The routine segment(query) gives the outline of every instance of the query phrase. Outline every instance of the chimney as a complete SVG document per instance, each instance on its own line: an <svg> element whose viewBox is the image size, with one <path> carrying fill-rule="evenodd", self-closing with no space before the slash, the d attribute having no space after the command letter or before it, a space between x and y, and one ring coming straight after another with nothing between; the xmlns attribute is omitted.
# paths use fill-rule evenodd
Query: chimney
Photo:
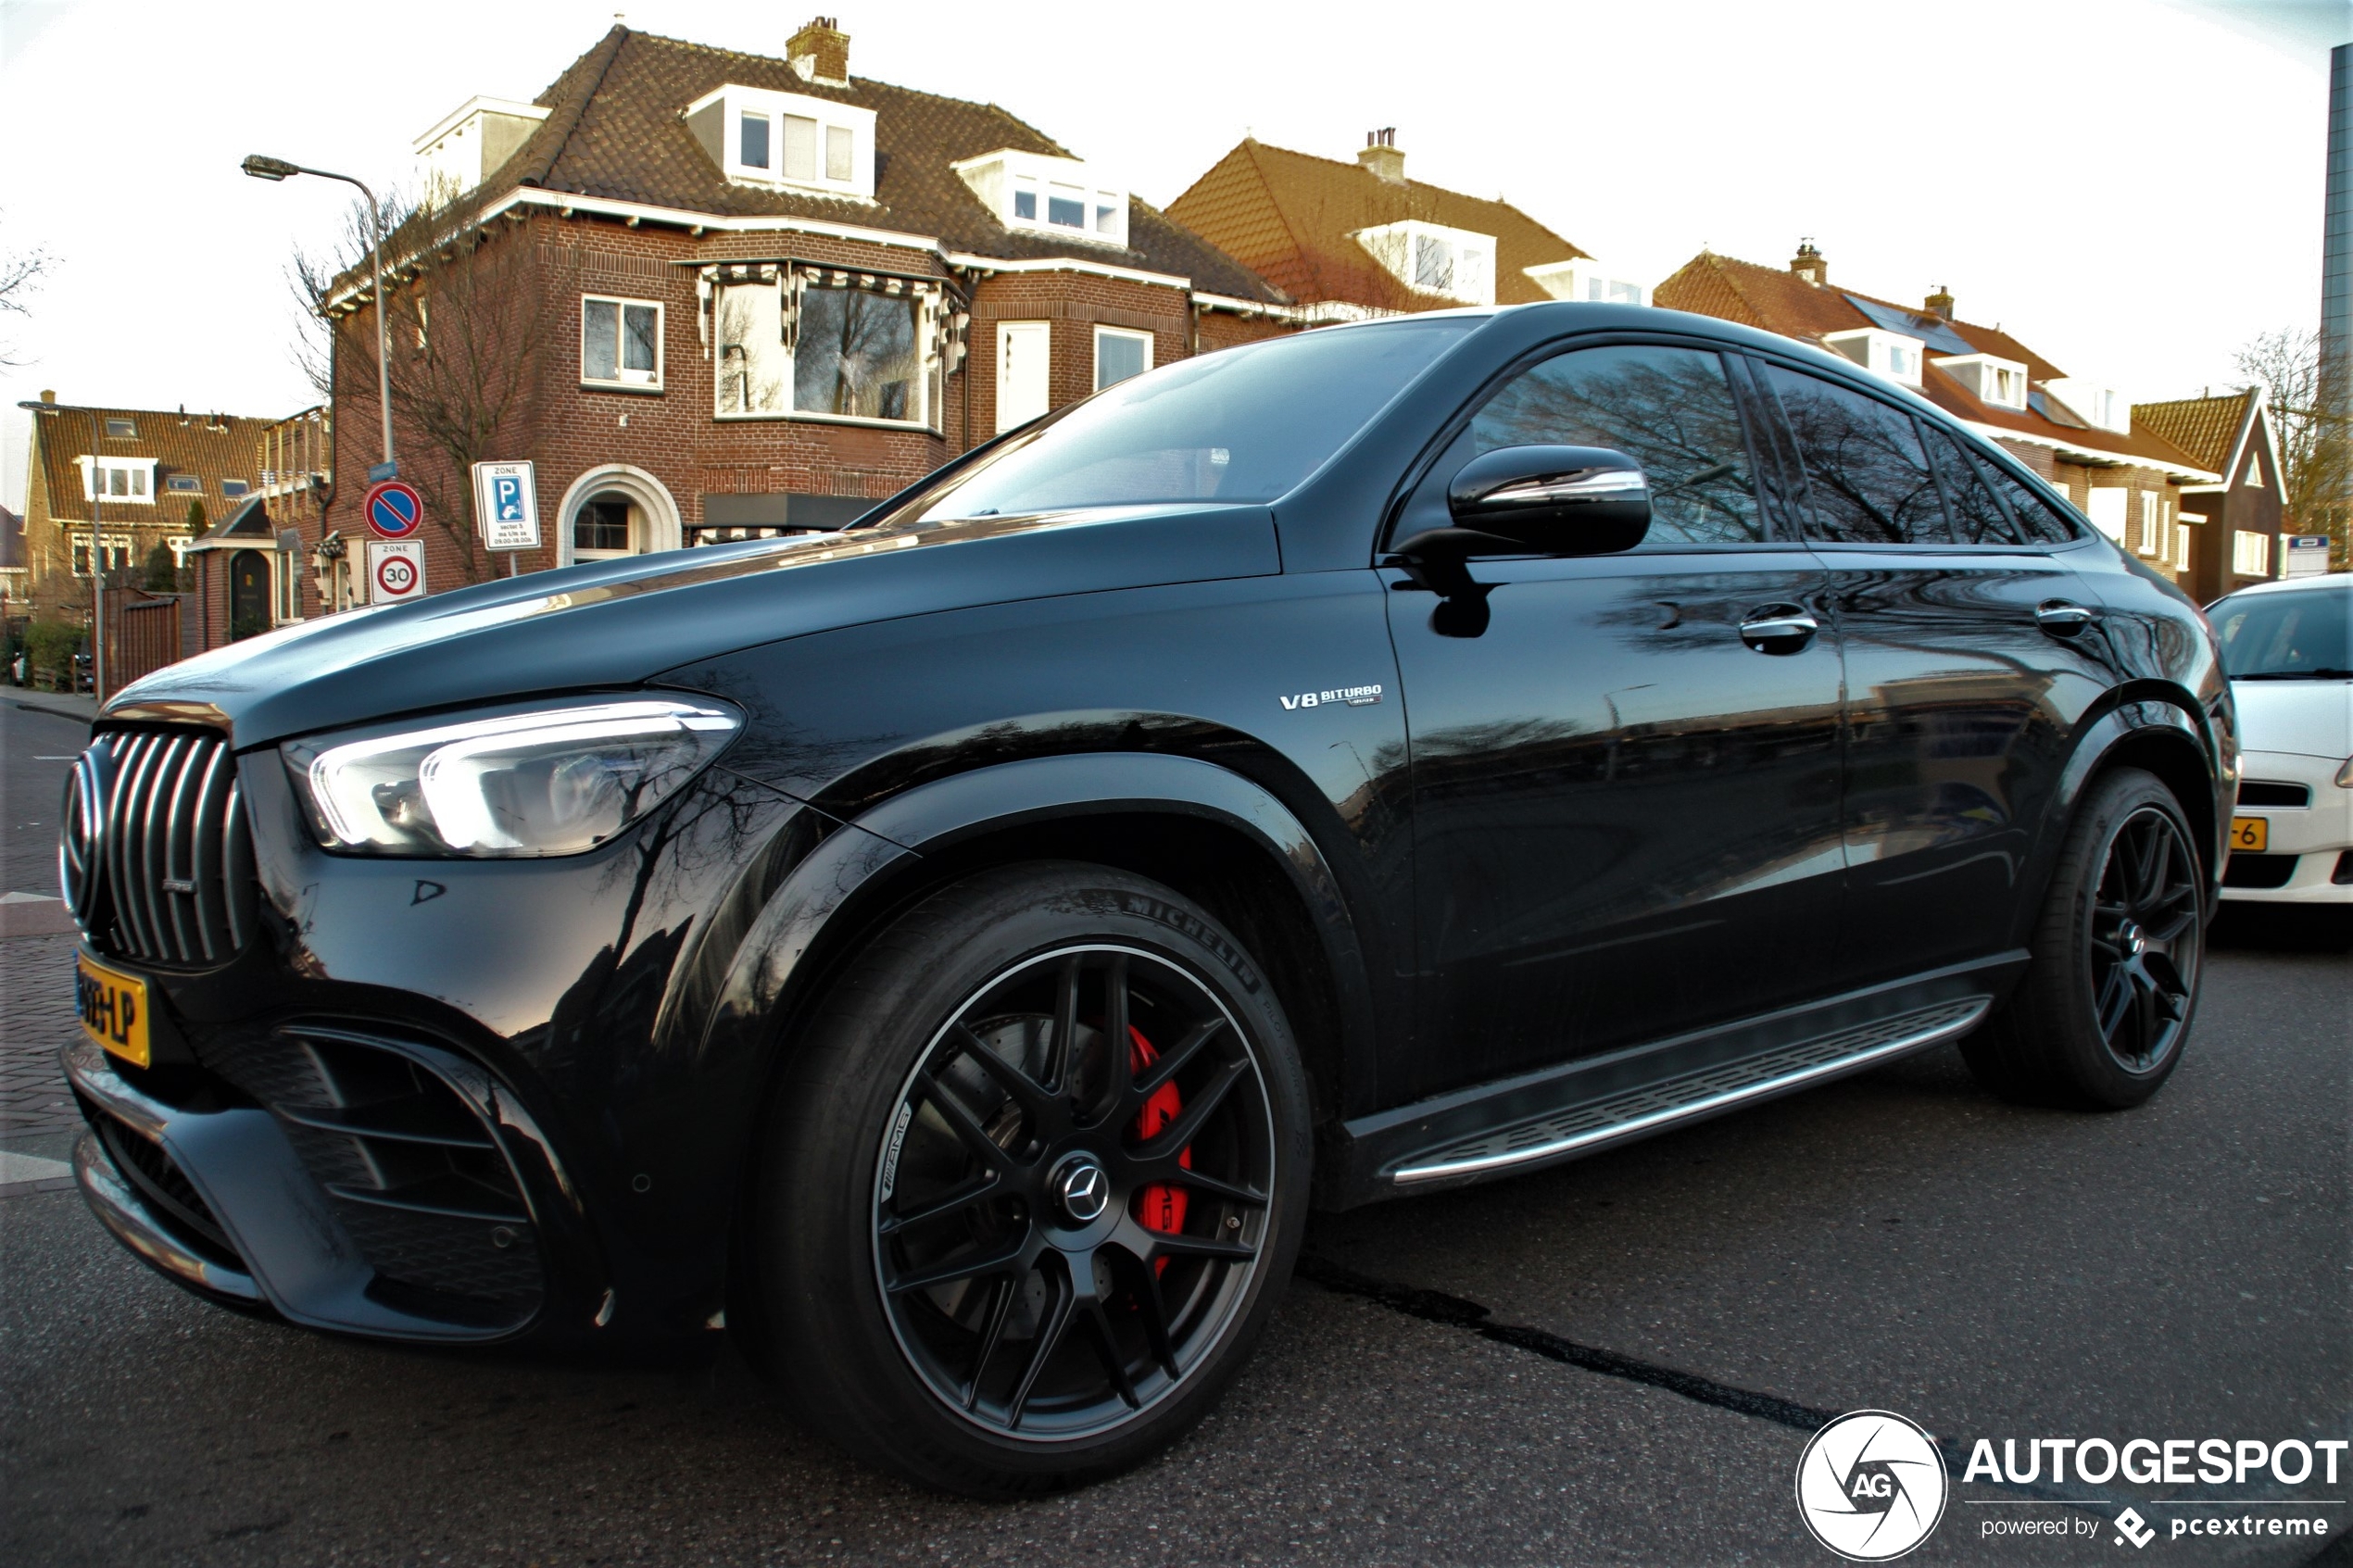
<svg viewBox="0 0 2353 1568"><path fill-rule="evenodd" d="M1953 320L1955 305L1954 297L1946 285L1940 284L1935 291L1928 295L1924 303L1928 313L1946 321Z"/></svg>
<svg viewBox="0 0 2353 1568"><path fill-rule="evenodd" d="M849 37L838 30L836 18L816 17L792 36L786 46L786 62L803 80L829 85L845 86L849 84L848 59Z"/></svg>
<svg viewBox="0 0 2353 1568"><path fill-rule="evenodd" d="M49 389L44 389L40 394L40 399L43 403L53 405L57 402L56 391Z"/></svg>
<svg viewBox="0 0 2353 1568"><path fill-rule="evenodd" d="M1789 264L1791 271L1818 288L1827 283L1827 264L1809 235L1802 238L1796 255Z"/></svg>
<svg viewBox="0 0 2353 1568"><path fill-rule="evenodd" d="M1404 156L1395 145L1395 127L1368 132L1366 144L1356 156L1360 164L1384 182L1400 184L1406 183L1403 172Z"/></svg>

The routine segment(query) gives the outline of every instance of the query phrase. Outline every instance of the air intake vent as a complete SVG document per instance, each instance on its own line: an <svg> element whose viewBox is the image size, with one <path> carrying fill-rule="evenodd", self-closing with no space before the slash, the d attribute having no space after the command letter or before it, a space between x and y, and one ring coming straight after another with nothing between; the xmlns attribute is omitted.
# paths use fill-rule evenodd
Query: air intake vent
<svg viewBox="0 0 2353 1568"><path fill-rule="evenodd" d="M2240 807L2305 808L2310 805L2310 788L2304 784L2264 781L2242 782L2237 799Z"/></svg>
<svg viewBox="0 0 2353 1568"><path fill-rule="evenodd" d="M132 960L175 968L207 968L225 963L244 947L254 928L255 895L252 854L233 759L224 739L208 730L115 732L96 736L77 760L67 789L60 858L64 897L82 931L97 950Z"/></svg>

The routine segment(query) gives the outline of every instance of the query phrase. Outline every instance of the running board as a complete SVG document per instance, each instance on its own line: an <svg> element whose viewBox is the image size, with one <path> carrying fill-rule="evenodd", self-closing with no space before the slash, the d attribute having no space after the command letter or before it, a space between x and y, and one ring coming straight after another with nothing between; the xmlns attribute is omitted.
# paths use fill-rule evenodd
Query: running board
<svg viewBox="0 0 2353 1568"><path fill-rule="evenodd" d="M1323 1209L1340 1209L1516 1173L1818 1084L1952 1040L1977 1025L2009 991L2029 962L2024 950L2010 949L1760 1015L1559 1061L1513 1076L1478 1082L1326 1125L1317 1150L1316 1202Z"/></svg>
<svg viewBox="0 0 2353 1568"><path fill-rule="evenodd" d="M1401 1187L1450 1178L1467 1177L1550 1160L1629 1139L1850 1073L1955 1038L1974 1027L1991 1008L1991 997L1979 997L1921 1009L1714 1070L1691 1074L1453 1146L1390 1173L1390 1181Z"/></svg>

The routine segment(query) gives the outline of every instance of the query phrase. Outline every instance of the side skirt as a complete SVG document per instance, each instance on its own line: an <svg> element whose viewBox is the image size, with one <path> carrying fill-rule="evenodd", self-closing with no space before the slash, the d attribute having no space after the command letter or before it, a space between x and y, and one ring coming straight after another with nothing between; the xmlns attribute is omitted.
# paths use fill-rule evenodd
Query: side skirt
<svg viewBox="0 0 2353 1568"><path fill-rule="evenodd" d="M1440 1097L1343 1123L1324 1147L1322 1201L1337 1209L1535 1170L1870 1068L1959 1037L1980 1023L2025 967L2027 954L2015 951L1715 1029L1665 1039Z"/></svg>

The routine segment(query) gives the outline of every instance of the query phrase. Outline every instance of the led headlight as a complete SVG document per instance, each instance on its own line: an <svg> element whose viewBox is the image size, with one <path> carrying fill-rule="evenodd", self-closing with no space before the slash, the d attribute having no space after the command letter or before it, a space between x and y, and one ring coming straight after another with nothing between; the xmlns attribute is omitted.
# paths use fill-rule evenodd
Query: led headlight
<svg viewBox="0 0 2353 1568"><path fill-rule="evenodd" d="M683 786L723 748L743 722L738 711L708 698L600 696L475 718L332 734L286 743L280 748L322 847L348 852L398 856L542 857L577 853L607 840Z"/></svg>

